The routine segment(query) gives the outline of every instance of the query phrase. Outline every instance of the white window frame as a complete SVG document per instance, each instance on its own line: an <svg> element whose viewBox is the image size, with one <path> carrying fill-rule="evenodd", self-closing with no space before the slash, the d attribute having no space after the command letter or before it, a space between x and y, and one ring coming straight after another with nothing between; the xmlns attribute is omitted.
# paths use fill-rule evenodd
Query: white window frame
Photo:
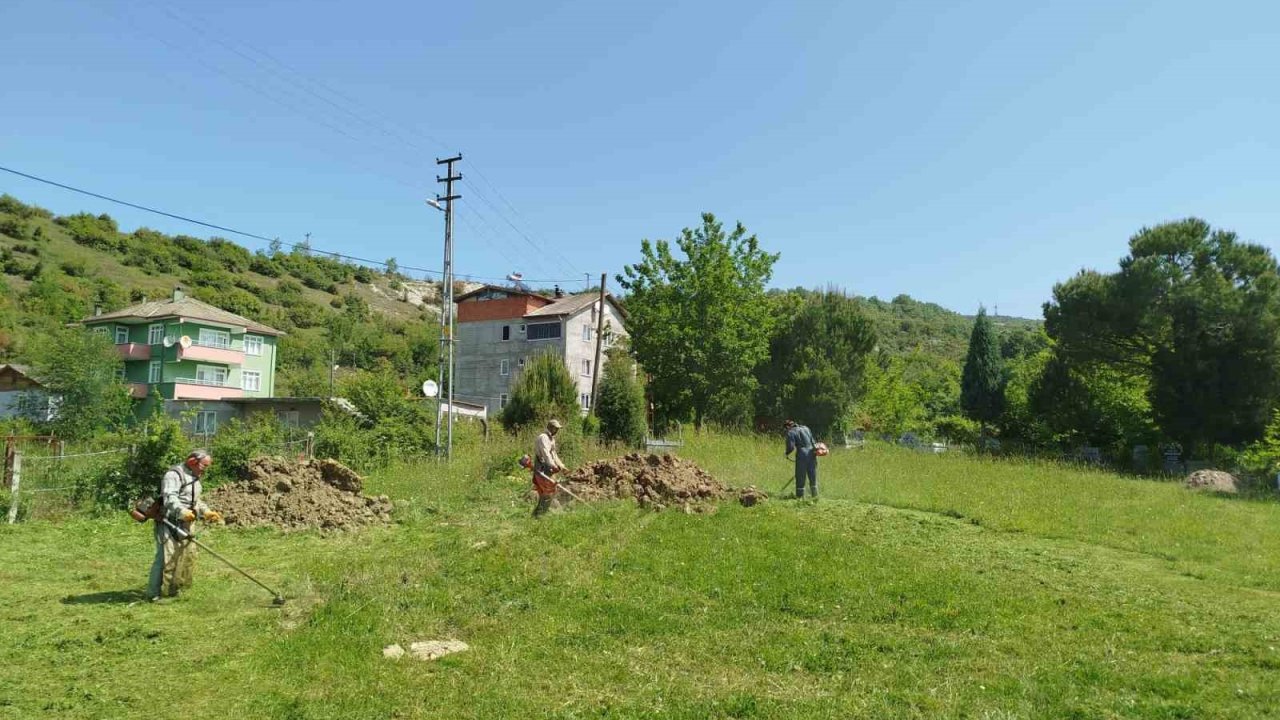
<svg viewBox="0 0 1280 720"><path fill-rule="evenodd" d="M588 323L584 323L582 329L583 329L582 338L583 342L588 342L591 340L592 332L592 326Z"/></svg>
<svg viewBox="0 0 1280 720"><path fill-rule="evenodd" d="M580 396L580 400L581 406L583 410L590 410L591 406L591 397L590 393L582 393Z"/></svg>
<svg viewBox="0 0 1280 720"><path fill-rule="evenodd" d="M508 394L504 393L500 394L499 401L499 408L504 410L508 402L509 398Z"/></svg>
<svg viewBox="0 0 1280 720"><path fill-rule="evenodd" d="M244 349L245 355L256 356L261 356L263 353L263 348L264 344L263 337L255 335L250 335L246 334L243 339Z"/></svg>
<svg viewBox="0 0 1280 720"><path fill-rule="evenodd" d="M242 380L241 388L246 391L255 392L261 392L262 373L258 371L241 370ZM254 380L253 387L250 387L250 377Z"/></svg>
<svg viewBox="0 0 1280 720"><path fill-rule="evenodd" d="M217 415L216 411L201 410L196 413L193 423L193 432L199 434L215 434L217 430Z"/></svg>
<svg viewBox="0 0 1280 720"><path fill-rule="evenodd" d="M162 361L158 360L154 360L149 363L148 370L148 383L153 384L162 382L163 372Z"/></svg>
<svg viewBox="0 0 1280 720"><path fill-rule="evenodd" d="M164 335L164 325L162 324L151 324L148 328L148 345L159 345L163 343Z"/></svg>
<svg viewBox="0 0 1280 720"><path fill-rule="evenodd" d="M219 366L207 365L197 365L195 379L199 384L212 384L216 386L225 386L230 373L227 368ZM207 378L200 377L205 371L211 371L215 377L212 382ZM221 379L217 380L219 373L221 374Z"/></svg>
<svg viewBox="0 0 1280 720"><path fill-rule="evenodd" d="M280 412L280 418L281 422L285 427L292 428L296 428L300 427L300 412L297 410L286 410Z"/></svg>
<svg viewBox="0 0 1280 720"><path fill-rule="evenodd" d="M129 341L129 327L122 325L116 325L114 339L116 345L127 344Z"/></svg>
<svg viewBox="0 0 1280 720"><path fill-rule="evenodd" d="M500 359L499 364L499 376L509 376L509 361L506 359Z"/></svg>
<svg viewBox="0 0 1280 720"><path fill-rule="evenodd" d="M582 359L582 376L589 377L591 376L591 360L587 359Z"/></svg>
<svg viewBox="0 0 1280 720"><path fill-rule="evenodd" d="M196 344L202 346L223 349L229 349L231 346L231 335L229 331L210 328L200 328L198 332Z"/></svg>
<svg viewBox="0 0 1280 720"><path fill-rule="evenodd" d="M526 364L527 360L527 356L520 356L518 359L518 369L523 370Z"/></svg>
<svg viewBox="0 0 1280 720"><path fill-rule="evenodd" d="M106 326L98 326L93 328L93 332L96 334L107 337L111 337L111 329Z"/></svg>

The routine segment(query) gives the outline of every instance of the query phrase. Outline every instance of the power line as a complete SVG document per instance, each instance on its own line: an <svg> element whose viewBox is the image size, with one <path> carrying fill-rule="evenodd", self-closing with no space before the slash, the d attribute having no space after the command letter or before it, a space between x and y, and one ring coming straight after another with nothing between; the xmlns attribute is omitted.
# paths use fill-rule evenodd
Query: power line
<svg viewBox="0 0 1280 720"><path fill-rule="evenodd" d="M198 34L262 69L291 86L316 98L388 137L397 137L402 142L424 154L428 151L396 128L400 123L381 113L374 112L374 116L381 119L381 124L374 122L355 110L320 94L216 37L216 32L200 22L170 8L153 3L171 18ZM357 142L363 142L344 130L304 112L255 86L203 61L163 37L157 37L164 43L178 52L189 56L200 64L261 94L306 118ZM553 253L577 275L578 269L571 260L552 245L540 239L536 240L510 220L497 204L489 200L486 193L473 183L467 182L479 198L514 231L540 253ZM237 38L236 43L266 58L277 66L343 100L362 109L368 106L318 80L311 78L265 51ZM529 223L502 193L477 169L476 174L523 223ZM446 147L441 141L419 130L401 126L442 148ZM416 187L399 178L390 178L399 183L415 189ZM397 162L404 162L397 152Z"/></svg>
<svg viewBox="0 0 1280 720"><path fill-rule="evenodd" d="M386 262L359 257L337 252L317 249L305 244L281 241L279 237L274 238L255 233L240 230L112 197L20 171L9 167L0 166L0 170L28 179L73 192L146 212L221 231L270 243L277 242L295 249L301 249L338 259L351 261L369 265L388 267ZM502 278L455 273L455 277L475 281L505 281L506 277ZM443 276L442 270L397 264L399 269L407 270ZM573 282L568 280L539 279L525 282Z"/></svg>

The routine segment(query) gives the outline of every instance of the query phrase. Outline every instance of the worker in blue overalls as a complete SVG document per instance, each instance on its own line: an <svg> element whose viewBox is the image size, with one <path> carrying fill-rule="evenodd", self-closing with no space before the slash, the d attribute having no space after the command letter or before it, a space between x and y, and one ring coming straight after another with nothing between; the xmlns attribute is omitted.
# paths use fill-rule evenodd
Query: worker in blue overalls
<svg viewBox="0 0 1280 720"><path fill-rule="evenodd" d="M785 456L789 459L792 452L796 452L795 463L795 494L797 498L803 498L805 490L805 479L807 478L811 497L816 499L818 495L817 484L817 460L816 443L812 433L808 427L796 423L792 420L787 420L785 424L786 434L786 447Z"/></svg>

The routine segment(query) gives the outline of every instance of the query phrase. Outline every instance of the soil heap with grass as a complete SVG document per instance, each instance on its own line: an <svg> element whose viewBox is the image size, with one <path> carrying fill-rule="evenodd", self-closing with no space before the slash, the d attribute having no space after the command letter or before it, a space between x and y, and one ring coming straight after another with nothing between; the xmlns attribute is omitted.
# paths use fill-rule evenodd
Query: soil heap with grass
<svg viewBox="0 0 1280 720"><path fill-rule="evenodd" d="M335 460L311 460L300 462L267 455L251 461L243 479L217 488L209 493L207 503L222 513L227 525L252 526L272 526L287 530L319 529L324 530L352 529L360 526L391 522L392 503L386 496L368 497L363 495L363 479L353 471Z"/></svg>
<svg viewBox="0 0 1280 720"><path fill-rule="evenodd" d="M633 453L622 457L594 462L570 473L559 480L573 493L584 501L634 498L639 506L657 511L672 507L682 508L686 512L705 512L712 509L718 501L736 495L745 506L753 505L768 496L752 487L736 491L729 488L692 462L669 455L644 455Z"/></svg>

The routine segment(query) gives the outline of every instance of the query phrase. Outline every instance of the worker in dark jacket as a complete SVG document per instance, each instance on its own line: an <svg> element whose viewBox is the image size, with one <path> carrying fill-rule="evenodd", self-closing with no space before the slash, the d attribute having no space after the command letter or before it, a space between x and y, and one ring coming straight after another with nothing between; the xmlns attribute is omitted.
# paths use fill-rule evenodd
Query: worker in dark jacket
<svg viewBox="0 0 1280 720"><path fill-rule="evenodd" d="M795 477L796 489L795 494L797 498L803 498L806 476L808 480L810 495L816 499L818 495L817 484L817 462L816 443L810 429L791 420L787 420L785 424L786 432L786 447L785 456L789 459L792 452L796 452L795 463Z"/></svg>
<svg viewBox="0 0 1280 720"><path fill-rule="evenodd" d="M202 487L200 478L212 463L212 458L206 450L193 450L183 463L171 467L163 476L160 489L161 516L188 535L197 517L208 523L220 523L222 519L219 513L208 508L201 498ZM181 589L191 586L195 554L195 548L192 542L158 519L155 526L156 554L151 570L147 593L149 599L155 601L163 597L176 597Z"/></svg>

